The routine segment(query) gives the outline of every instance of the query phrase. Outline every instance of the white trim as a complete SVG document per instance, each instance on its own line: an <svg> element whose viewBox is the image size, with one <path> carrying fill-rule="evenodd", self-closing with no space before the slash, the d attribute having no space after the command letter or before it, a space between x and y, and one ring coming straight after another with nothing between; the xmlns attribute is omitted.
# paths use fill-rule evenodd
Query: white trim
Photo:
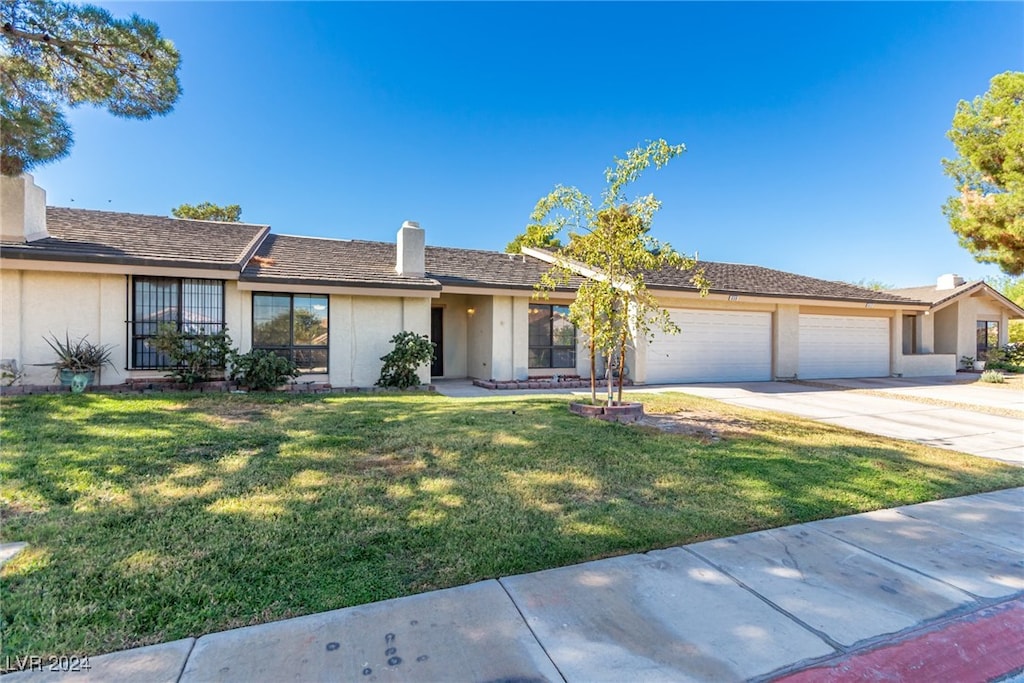
<svg viewBox="0 0 1024 683"><path fill-rule="evenodd" d="M0 269L7 270L39 271L65 273L123 275L149 275L159 277L175 277L238 280L240 274L237 268L233 266L208 268L190 268L143 265L113 264L70 261L47 261L22 259L0 258Z"/></svg>
<svg viewBox="0 0 1024 683"><path fill-rule="evenodd" d="M238 286L239 291L278 292L283 293L309 293L396 298L438 298L442 292L434 290L414 290L383 287L379 288L355 286L351 287L300 282L290 283L239 281Z"/></svg>

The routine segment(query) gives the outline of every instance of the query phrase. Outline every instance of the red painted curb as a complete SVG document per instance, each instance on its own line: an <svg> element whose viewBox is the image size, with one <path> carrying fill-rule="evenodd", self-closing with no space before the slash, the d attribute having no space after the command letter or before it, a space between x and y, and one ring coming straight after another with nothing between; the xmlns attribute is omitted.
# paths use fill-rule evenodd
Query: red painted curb
<svg viewBox="0 0 1024 683"><path fill-rule="evenodd" d="M959 683L985 683L1024 668L1024 598L1017 598L961 617L937 627L933 630L895 643L877 646L872 649L854 652L826 666L814 667L774 679L774 683L843 683L855 681L899 682L904 683L951 681Z"/></svg>

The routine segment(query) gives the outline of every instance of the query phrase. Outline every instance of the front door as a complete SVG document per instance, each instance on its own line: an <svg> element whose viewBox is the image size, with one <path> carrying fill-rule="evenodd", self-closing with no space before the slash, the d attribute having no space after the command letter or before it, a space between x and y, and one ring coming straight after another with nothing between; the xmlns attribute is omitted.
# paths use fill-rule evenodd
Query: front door
<svg viewBox="0 0 1024 683"><path fill-rule="evenodd" d="M431 341L435 344L434 353L431 365L430 373L432 377L439 377L444 375L444 370L443 359L444 355L443 348L443 308L438 307L431 309Z"/></svg>

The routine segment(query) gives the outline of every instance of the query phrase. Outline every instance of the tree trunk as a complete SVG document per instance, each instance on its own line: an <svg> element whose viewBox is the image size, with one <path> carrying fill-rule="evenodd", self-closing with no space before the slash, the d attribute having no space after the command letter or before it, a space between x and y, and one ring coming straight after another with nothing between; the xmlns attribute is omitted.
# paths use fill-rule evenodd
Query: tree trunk
<svg viewBox="0 0 1024 683"><path fill-rule="evenodd" d="M596 330L596 303L591 302L591 328L589 337L590 367L590 377L592 400L592 405L596 403L596 354L594 334Z"/></svg>
<svg viewBox="0 0 1024 683"><path fill-rule="evenodd" d="M620 340L618 382L618 403L621 404L623 400L623 387L625 364L625 359L627 339L627 332L624 328Z"/></svg>

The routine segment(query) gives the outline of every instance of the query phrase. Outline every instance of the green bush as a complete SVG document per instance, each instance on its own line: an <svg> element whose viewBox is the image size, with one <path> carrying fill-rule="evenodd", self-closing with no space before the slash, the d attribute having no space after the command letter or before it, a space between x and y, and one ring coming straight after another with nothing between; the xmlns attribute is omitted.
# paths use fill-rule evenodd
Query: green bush
<svg viewBox="0 0 1024 683"><path fill-rule="evenodd" d="M385 362L376 385L383 387L391 387L404 389L421 384L417 371L420 366L431 361L434 353L434 344L427 337L407 331L394 335L390 340L394 345L394 349L380 359Z"/></svg>
<svg viewBox="0 0 1024 683"><path fill-rule="evenodd" d="M1003 370L1011 372L1018 373L1024 370L1024 344L1008 344L1006 346L988 351L986 358L986 368L997 370Z"/></svg>
<svg viewBox="0 0 1024 683"><path fill-rule="evenodd" d="M1005 359L1011 364L1019 366L1024 366L1024 343L1010 343L1000 349L1005 355Z"/></svg>
<svg viewBox="0 0 1024 683"><path fill-rule="evenodd" d="M236 354L232 359L231 366L231 378L238 381L241 386L251 390L260 391L268 391L277 387L300 374L292 360L278 355L271 351L263 349L256 349L244 354Z"/></svg>
<svg viewBox="0 0 1024 683"><path fill-rule="evenodd" d="M980 377L980 381L991 383L1004 383L1005 380L1001 372L994 370L985 370Z"/></svg>
<svg viewBox="0 0 1024 683"><path fill-rule="evenodd" d="M160 326L157 333L150 342L153 348L165 354L171 362L170 372L166 375L186 384L190 389L197 381L204 381L223 376L223 372L232 355L231 340L226 331L209 334L192 334L181 331L174 324L166 323Z"/></svg>

